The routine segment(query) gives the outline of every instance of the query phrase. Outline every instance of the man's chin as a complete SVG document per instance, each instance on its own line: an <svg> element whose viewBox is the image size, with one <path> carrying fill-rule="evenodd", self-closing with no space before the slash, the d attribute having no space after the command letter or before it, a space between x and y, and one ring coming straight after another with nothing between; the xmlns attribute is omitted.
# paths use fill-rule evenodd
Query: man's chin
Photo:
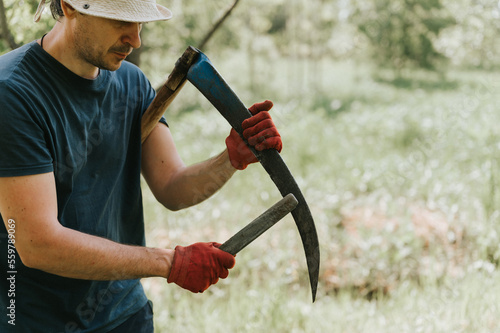
<svg viewBox="0 0 500 333"><path fill-rule="evenodd" d="M115 71L119 69L121 67L123 60L120 60L112 63L108 63L102 66L99 66L100 69L111 71Z"/></svg>

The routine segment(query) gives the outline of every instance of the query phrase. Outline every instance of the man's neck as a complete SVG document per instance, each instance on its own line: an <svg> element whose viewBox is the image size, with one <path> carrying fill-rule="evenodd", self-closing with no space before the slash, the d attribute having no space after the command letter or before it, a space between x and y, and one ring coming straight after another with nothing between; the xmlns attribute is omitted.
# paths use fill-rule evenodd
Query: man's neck
<svg viewBox="0 0 500 333"><path fill-rule="evenodd" d="M74 43L71 39L71 35L66 34L61 22L56 22L54 28L41 39L36 42L41 45L43 49L62 64L74 73L86 79L96 79L100 72L99 68L89 64L78 58L73 47Z"/></svg>

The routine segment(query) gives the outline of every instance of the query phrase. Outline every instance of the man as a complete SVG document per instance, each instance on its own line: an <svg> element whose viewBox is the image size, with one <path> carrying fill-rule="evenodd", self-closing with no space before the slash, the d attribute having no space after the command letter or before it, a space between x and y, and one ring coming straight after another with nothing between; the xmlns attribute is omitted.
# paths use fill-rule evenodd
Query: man
<svg viewBox="0 0 500 333"><path fill-rule="evenodd" d="M145 247L140 180L141 171L155 196L165 207L175 210L194 205L208 198L217 190L213 185L229 179L237 170L257 161L233 129L226 140L227 149L218 156L192 166L185 166L178 154L165 120L158 124L145 142L140 144L140 118L154 97L154 89L137 67L123 61L132 50L140 46L141 22L171 19L171 11L152 0L52 0L51 11L57 20L52 30L42 38L0 57L0 215L0 258L2 274L0 296L3 313L0 323L0 332L153 332L152 310L141 286L139 278L158 276L193 292L202 292L221 278L226 278L235 261L233 256L218 249L218 243L198 243L173 250ZM281 139L268 113L273 103L267 101L253 105L250 109L254 116L243 123L246 138L257 150L270 149L281 150ZM45 4L42 0L37 13L38 18Z"/></svg>

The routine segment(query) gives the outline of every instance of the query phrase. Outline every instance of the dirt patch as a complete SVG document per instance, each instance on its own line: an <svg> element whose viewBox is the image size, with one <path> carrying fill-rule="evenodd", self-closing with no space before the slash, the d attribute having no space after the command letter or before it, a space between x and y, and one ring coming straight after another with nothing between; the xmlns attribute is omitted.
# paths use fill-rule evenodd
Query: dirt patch
<svg viewBox="0 0 500 333"><path fill-rule="evenodd" d="M378 293L389 293L402 281L410 279L418 281L439 279L445 276L462 274L463 251L462 246L464 234L457 221L438 210L430 209L422 204L414 203L409 205L400 205L395 212L391 205L352 205L341 210L341 222L336 237L339 241L331 246L330 253L332 257L325 263L322 277L328 291L337 291L341 289L354 289L362 295L370 297Z"/></svg>

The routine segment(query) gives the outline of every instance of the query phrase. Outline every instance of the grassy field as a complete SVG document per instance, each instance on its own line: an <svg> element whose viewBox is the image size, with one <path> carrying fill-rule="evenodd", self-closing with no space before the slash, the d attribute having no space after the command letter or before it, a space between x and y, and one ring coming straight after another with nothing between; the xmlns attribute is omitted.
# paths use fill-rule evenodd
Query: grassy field
<svg viewBox="0 0 500 333"><path fill-rule="evenodd" d="M303 249L292 219L287 217L237 256L237 263L230 276L198 296L156 278L142 281L155 306L156 326L158 332L459 332L500 332L500 272L497 267L500 262L500 101L496 97L500 84L497 73L452 71L445 77L417 72L407 73L411 79L394 78L388 73L379 72L377 76L370 75L370 69L353 62L339 64L322 64L318 75L303 81L296 80L301 68L294 64L267 64L284 75L275 78L263 65L252 82L253 92L236 77L248 69L226 62L221 72L246 103L270 97L276 103L272 113L284 140L283 156L308 200L319 234L322 258L317 302L312 304ZM145 185L144 194L149 245L167 247L202 241L224 241L280 198L275 187L259 165L253 165L243 172L238 172L228 184L210 200L188 210L172 213L158 205ZM173 106L168 119L182 157L188 163L194 163L222 151L229 126L188 84Z"/></svg>

